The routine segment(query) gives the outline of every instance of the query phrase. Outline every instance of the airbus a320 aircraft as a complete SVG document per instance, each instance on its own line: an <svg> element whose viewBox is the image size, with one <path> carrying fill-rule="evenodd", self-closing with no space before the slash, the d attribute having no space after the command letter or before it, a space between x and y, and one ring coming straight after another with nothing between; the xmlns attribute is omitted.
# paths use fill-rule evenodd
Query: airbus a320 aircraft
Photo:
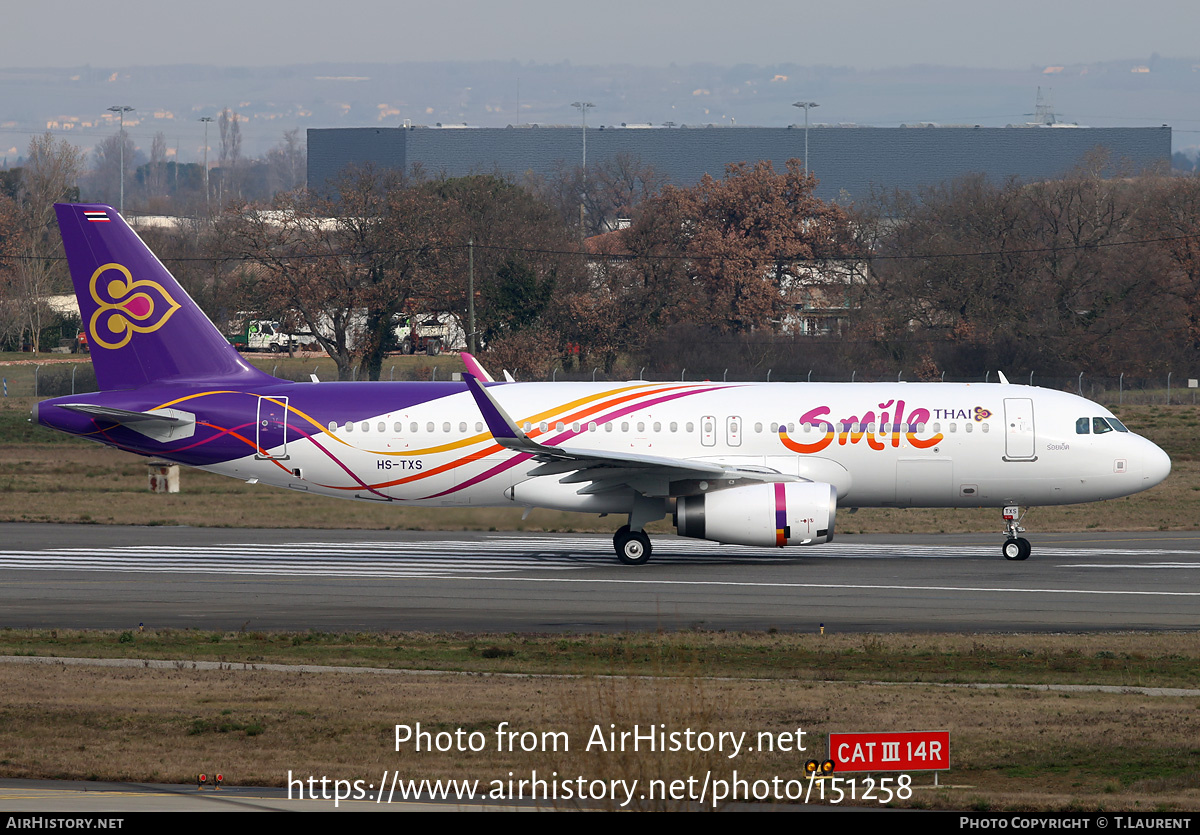
<svg viewBox="0 0 1200 835"><path fill-rule="evenodd" d="M814 545L832 540L838 507L1003 507L1005 559L1025 560L1032 551L1020 525L1019 506L1079 503L1125 496L1161 483L1171 470L1168 455L1096 404L1063 392L1008 384L886 383L787 384L715 383L494 383L471 357L463 383L292 383L256 370L236 352L115 210L105 205L61 205L55 207L101 392L46 400L34 407L34 421L80 437L233 477L323 495L403 505L539 507L629 517L613 539L618 558L625 564L645 564L652 551L643 526L671 514L680 535L744 545Z"/></svg>

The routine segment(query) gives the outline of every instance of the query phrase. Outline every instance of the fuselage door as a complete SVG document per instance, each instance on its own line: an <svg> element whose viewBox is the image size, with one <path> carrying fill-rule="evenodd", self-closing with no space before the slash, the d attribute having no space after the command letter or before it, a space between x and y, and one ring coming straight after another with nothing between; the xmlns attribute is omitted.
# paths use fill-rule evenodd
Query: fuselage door
<svg viewBox="0 0 1200 835"><path fill-rule="evenodd" d="M715 416L703 416L700 421L701 441L703 446L711 447L715 445L716 439L716 421Z"/></svg>
<svg viewBox="0 0 1200 835"><path fill-rule="evenodd" d="M741 432L742 422L740 417L736 416L729 416L727 419L727 442L730 447L739 447L741 443Z"/></svg>
<svg viewBox="0 0 1200 835"><path fill-rule="evenodd" d="M287 433L288 397L271 397L259 396L258 403L256 429L256 441L258 448L256 459L287 459Z"/></svg>
<svg viewBox="0 0 1200 835"><path fill-rule="evenodd" d="M1036 446L1033 401L1028 398L1008 398L1004 399L1005 417L1006 460L1031 460L1036 458Z"/></svg>

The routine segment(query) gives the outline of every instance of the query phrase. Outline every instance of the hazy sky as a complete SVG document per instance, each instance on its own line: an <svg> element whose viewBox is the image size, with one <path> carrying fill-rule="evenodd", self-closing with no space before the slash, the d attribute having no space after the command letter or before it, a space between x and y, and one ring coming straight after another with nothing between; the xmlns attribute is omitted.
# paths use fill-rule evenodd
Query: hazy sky
<svg viewBox="0 0 1200 835"><path fill-rule="evenodd" d="M957 66L1009 68L1147 57L1200 57L1200 3L1195 0L732 0L423 0L202 0L184 3L162 0L46 0L40 3L10 3L0 18L0 66L115 66L169 64L266 65L338 61L378 62L491 59L546 63L568 60L574 64L831 64L864 69L924 63Z"/></svg>

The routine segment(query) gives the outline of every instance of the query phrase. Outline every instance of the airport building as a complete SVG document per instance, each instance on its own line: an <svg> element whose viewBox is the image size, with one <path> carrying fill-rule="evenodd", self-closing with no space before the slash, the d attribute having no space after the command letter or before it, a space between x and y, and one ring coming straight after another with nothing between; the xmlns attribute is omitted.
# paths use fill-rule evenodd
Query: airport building
<svg viewBox="0 0 1200 835"><path fill-rule="evenodd" d="M1012 176L1031 181L1065 174L1096 149L1105 149L1116 169L1129 174L1170 167L1171 129L1167 126L1139 128L1097 128L1037 125L1000 127L918 125L892 128L818 126L807 130L809 166L821 182L816 194L827 201L865 198L872 188L914 190L971 173L983 173L998 181ZM308 186L319 190L349 164L408 170L417 165L429 175L461 176L474 173L501 173L520 178L528 172L542 176L581 164L583 130L579 127L525 125L507 128L423 127L308 129ZM802 124L785 127L697 127L603 126L586 128L586 145L589 166L622 154L633 155L680 187L694 185L705 173L719 178L729 163L771 160L779 171L789 158L804 158L806 132Z"/></svg>

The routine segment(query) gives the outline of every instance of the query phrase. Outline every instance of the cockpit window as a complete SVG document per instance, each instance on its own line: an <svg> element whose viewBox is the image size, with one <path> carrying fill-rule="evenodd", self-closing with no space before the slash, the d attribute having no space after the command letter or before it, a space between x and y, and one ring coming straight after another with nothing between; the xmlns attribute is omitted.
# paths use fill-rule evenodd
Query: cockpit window
<svg viewBox="0 0 1200 835"><path fill-rule="evenodd" d="M1124 424L1114 417L1110 417L1106 420L1119 432L1129 433L1128 428Z"/></svg>
<svg viewBox="0 0 1200 835"><path fill-rule="evenodd" d="M1083 417L1076 420L1076 430L1077 434L1089 434L1090 430L1090 422L1088 418Z"/></svg>
<svg viewBox="0 0 1200 835"><path fill-rule="evenodd" d="M1092 420L1093 430L1095 434L1101 434L1113 431L1113 427L1109 425L1105 418L1095 417Z"/></svg>

